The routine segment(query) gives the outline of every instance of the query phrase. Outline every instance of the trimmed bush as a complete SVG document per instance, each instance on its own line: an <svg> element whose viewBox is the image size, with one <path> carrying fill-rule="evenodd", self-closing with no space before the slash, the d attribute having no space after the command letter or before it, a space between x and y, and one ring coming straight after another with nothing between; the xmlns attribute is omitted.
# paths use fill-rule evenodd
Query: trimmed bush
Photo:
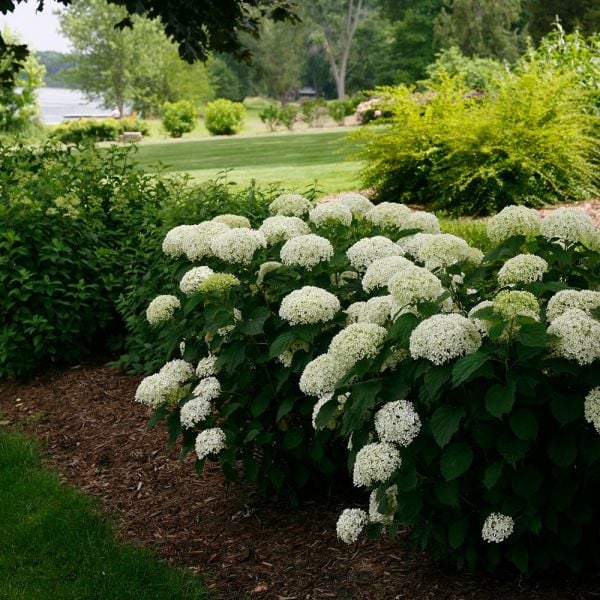
<svg viewBox="0 0 600 600"><path fill-rule="evenodd" d="M302 111L303 119L309 127L323 127L327 114L327 102L322 98L316 98L302 103Z"/></svg>
<svg viewBox="0 0 600 600"><path fill-rule="evenodd" d="M78 119L62 123L55 127L51 134L51 138L63 143L76 144L87 142L116 141L121 133L118 120L111 118L105 119Z"/></svg>
<svg viewBox="0 0 600 600"><path fill-rule="evenodd" d="M170 136L176 138L182 137L183 134L191 132L195 128L198 118L198 111L194 103L189 100L182 100L175 102L167 102L162 105L162 122L163 126Z"/></svg>
<svg viewBox="0 0 600 600"><path fill-rule="evenodd" d="M205 125L208 131L213 135L232 135L240 131L243 125L246 114L246 110L243 104L224 99L218 99L207 104L205 112Z"/></svg>
<svg viewBox="0 0 600 600"><path fill-rule="evenodd" d="M290 105L285 105L279 106L272 104L267 106L259 113L259 117L269 131L276 131L278 126L282 126L291 131L299 111L294 107Z"/></svg>

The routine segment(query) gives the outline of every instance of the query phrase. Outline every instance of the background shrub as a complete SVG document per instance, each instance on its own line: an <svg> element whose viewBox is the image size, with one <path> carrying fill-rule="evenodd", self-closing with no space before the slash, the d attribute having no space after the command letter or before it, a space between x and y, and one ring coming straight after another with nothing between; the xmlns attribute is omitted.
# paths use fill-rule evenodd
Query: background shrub
<svg viewBox="0 0 600 600"><path fill-rule="evenodd" d="M343 126L345 122L345 117L350 116L354 114L355 106L354 102L350 100L332 100L327 103L327 110L329 115L338 125Z"/></svg>
<svg viewBox="0 0 600 600"><path fill-rule="evenodd" d="M182 100L175 102L167 102L162 105L162 124L171 137L179 138L185 133L192 132L198 119L198 111L194 103L189 100Z"/></svg>
<svg viewBox="0 0 600 600"><path fill-rule="evenodd" d="M108 118L106 119L78 119L62 123L55 127L51 134L51 138L64 143L77 144L85 142L116 141L121 133L121 129L117 119Z"/></svg>
<svg viewBox="0 0 600 600"><path fill-rule="evenodd" d="M246 110L243 104L224 99L218 99L207 104L205 112L205 124L208 131L213 135L231 135L241 131L246 114Z"/></svg>
<svg viewBox="0 0 600 600"><path fill-rule="evenodd" d="M319 127L323 126L327 115L327 102L322 98L316 98L302 103L302 111L303 119L309 127Z"/></svg>
<svg viewBox="0 0 600 600"><path fill-rule="evenodd" d="M284 126L287 130L292 130L299 110L289 104L280 106L274 104L270 104L262 109L259 113L259 117L264 124L265 124L269 131L275 131L278 126Z"/></svg>

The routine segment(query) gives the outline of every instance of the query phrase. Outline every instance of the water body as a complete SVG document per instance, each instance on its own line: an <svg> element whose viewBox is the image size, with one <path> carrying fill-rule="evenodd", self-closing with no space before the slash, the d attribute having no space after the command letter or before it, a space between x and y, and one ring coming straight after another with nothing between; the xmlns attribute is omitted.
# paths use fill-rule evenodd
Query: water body
<svg viewBox="0 0 600 600"><path fill-rule="evenodd" d="M103 107L100 103L87 101L84 97L81 91L72 89L43 87L38 90L38 98L42 120L46 124L54 124L62 122L67 115L95 116L105 116L110 115L112 111Z"/></svg>

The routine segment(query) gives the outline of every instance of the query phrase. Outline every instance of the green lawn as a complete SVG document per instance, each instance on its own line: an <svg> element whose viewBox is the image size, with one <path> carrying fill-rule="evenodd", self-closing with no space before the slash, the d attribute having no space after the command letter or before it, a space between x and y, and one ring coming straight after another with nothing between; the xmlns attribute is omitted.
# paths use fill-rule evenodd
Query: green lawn
<svg viewBox="0 0 600 600"><path fill-rule="evenodd" d="M111 525L101 516L94 502L73 489L61 483L56 475L40 467L35 443L21 435L0 433L0 597L4 600L135 600L199 599L207 597L195 576L161 563L149 551L115 542Z"/></svg>
<svg viewBox="0 0 600 600"><path fill-rule="evenodd" d="M276 183L287 189L302 189L316 182L325 194L357 189L359 182L356 176L361 164L348 160L354 149L353 144L347 140L348 128L335 130L271 134L195 140L181 140L168 142L145 143L140 146L137 158L145 169L151 172L159 161L166 166L165 172L187 172L197 181L211 179L229 168L228 180L246 186L255 178L261 186Z"/></svg>

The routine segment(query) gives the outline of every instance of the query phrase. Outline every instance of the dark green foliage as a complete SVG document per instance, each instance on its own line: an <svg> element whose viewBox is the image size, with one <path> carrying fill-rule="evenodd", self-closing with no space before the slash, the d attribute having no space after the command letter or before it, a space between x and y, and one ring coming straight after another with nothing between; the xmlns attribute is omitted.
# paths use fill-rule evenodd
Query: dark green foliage
<svg viewBox="0 0 600 600"><path fill-rule="evenodd" d="M567 32L571 33L577 30L586 35L594 34L600 30L600 7L596 0L527 0L526 5L529 16L528 31L536 42L552 30L552 24L557 16Z"/></svg>
<svg viewBox="0 0 600 600"><path fill-rule="evenodd" d="M137 131L146 136L150 134L148 125L145 121L132 118L125 118L119 119L107 118L105 119L78 119L66 122L59 125L52 131L51 138L60 142L70 144L78 144L88 142L113 141L118 140L120 135L126 132Z"/></svg>

